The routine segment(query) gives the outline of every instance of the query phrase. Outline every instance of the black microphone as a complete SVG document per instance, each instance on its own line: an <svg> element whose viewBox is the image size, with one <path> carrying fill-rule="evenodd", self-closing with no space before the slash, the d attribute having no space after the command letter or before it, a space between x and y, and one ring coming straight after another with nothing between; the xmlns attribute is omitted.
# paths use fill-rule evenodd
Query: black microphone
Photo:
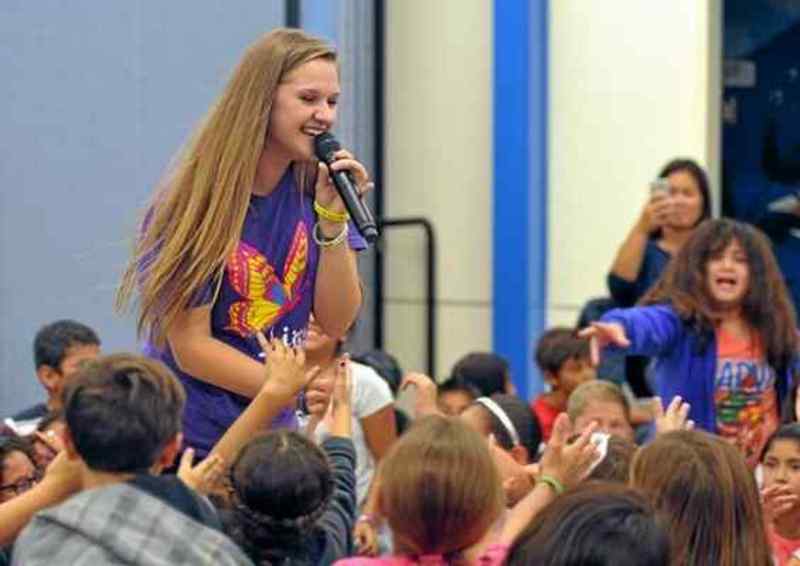
<svg viewBox="0 0 800 566"><path fill-rule="evenodd" d="M369 209L361 199L351 173L347 171L334 171L329 169L332 180L350 216L361 235L371 244L378 239L378 229ZM330 132L325 132L316 136L314 141L316 157L330 167L335 160L334 154L341 149L341 145Z"/></svg>

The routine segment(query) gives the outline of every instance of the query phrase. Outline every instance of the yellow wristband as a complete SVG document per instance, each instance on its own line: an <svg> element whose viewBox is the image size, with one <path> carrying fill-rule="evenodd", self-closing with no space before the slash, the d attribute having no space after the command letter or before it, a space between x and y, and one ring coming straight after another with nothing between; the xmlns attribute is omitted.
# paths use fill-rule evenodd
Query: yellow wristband
<svg viewBox="0 0 800 566"><path fill-rule="evenodd" d="M318 201L314 200L314 209L320 218L335 223L344 223L349 221L350 217L348 213L338 213L330 210L321 205Z"/></svg>
<svg viewBox="0 0 800 566"><path fill-rule="evenodd" d="M561 482L555 478L549 475L542 474L538 478L538 482L549 487L556 495L560 495L564 493L565 488Z"/></svg>

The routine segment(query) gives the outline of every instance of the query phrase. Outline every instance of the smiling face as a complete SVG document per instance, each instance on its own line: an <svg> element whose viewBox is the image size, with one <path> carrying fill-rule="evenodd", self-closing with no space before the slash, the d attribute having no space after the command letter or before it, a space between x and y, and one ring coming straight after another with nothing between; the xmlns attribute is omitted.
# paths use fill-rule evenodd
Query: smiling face
<svg viewBox="0 0 800 566"><path fill-rule="evenodd" d="M320 58L309 61L287 74L277 89L269 117L269 124L264 151L273 153L289 161L313 159L314 154L313 140L315 136L332 128L336 120L338 99L340 92L337 66L333 60Z"/></svg>
<svg viewBox="0 0 800 566"><path fill-rule="evenodd" d="M706 283L708 294L718 308L725 310L740 306L749 288L750 270L746 253L737 240L732 240L723 250L709 259L706 264Z"/></svg>

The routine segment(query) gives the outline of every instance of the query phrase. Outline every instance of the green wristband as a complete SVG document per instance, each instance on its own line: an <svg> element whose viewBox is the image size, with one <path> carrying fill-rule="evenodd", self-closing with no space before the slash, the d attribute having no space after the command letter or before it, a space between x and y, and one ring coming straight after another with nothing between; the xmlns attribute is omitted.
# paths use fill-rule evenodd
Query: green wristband
<svg viewBox="0 0 800 566"><path fill-rule="evenodd" d="M558 480L552 476L543 474L543 475L538 476L537 481L546 485L552 489L556 495L560 495L564 493L565 489L564 485Z"/></svg>

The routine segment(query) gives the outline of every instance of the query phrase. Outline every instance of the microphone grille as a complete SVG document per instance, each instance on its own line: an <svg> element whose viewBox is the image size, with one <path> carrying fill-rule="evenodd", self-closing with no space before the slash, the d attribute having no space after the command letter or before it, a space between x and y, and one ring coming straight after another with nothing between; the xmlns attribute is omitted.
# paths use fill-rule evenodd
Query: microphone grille
<svg viewBox="0 0 800 566"><path fill-rule="evenodd" d="M316 157L323 161L328 161L330 156L337 151L341 149L341 145L331 132L325 132L315 137L314 144Z"/></svg>

